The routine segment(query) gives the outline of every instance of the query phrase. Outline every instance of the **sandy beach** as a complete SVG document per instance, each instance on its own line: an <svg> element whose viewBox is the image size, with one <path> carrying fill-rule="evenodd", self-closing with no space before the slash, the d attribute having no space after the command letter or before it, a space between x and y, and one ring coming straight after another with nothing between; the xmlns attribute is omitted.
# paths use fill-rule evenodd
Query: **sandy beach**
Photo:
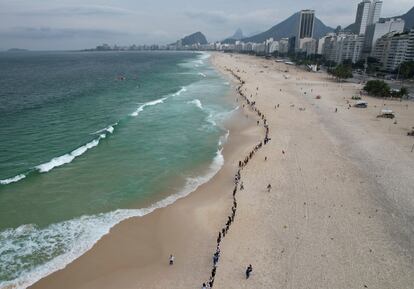
<svg viewBox="0 0 414 289"><path fill-rule="evenodd" d="M221 244L221 255L213 288L362 288L407 289L413 287L414 279L414 138L406 135L414 125L414 102L376 99L366 96L362 98L368 102L368 109L348 108L355 103L350 97L358 94L362 87L352 83L338 83L323 73L313 73L270 60L249 56L216 53L210 60L216 68L234 82L234 89L240 85L230 71L243 80L242 91L266 117L270 130L271 142L258 151L241 173L244 190L237 192L238 207L235 221ZM265 135L263 120L256 124L259 118L235 91L233 96L241 108L227 125L231 136L223 151L225 163L221 171L210 181L185 198L141 218L132 218L117 225L88 252L67 266L34 284L31 288L198 288L210 277L217 236L231 212L234 179L239 163ZM392 109L396 115L395 120L377 118L378 113L384 108ZM245 280L244 272L248 264L253 264L253 273L249 280ZM176 259L174 266L168 266L168 256L172 253ZM266 188L269 183L272 187L269 193Z"/></svg>

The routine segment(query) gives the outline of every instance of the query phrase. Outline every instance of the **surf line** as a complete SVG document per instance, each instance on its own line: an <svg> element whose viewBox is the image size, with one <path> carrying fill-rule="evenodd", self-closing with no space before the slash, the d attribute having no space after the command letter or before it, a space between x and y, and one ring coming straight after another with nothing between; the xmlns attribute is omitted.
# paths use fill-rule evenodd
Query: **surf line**
<svg viewBox="0 0 414 289"><path fill-rule="evenodd" d="M256 153L271 141L269 137L270 129L265 116L256 106L256 102L249 100L247 96L243 93L243 89L245 82L243 79L232 70L228 68L225 69L235 78L239 81L239 85L237 89L238 94L240 95L247 105L251 112L255 113L259 117L259 121L262 120L265 133L264 137L250 152L244 159L239 161L237 173L235 174L234 181L234 188L232 194L233 199L233 203L231 209L231 214L227 217L227 221L218 234L216 251L213 256L213 264L210 277L206 283L208 283L210 287L208 288L213 288L214 284L215 277L217 272L217 265L219 261L220 257L220 245L223 240L226 236L232 225L234 223L237 210L237 193L244 190L244 185L243 185L241 172L246 168L250 160L252 160Z"/></svg>
<svg viewBox="0 0 414 289"><path fill-rule="evenodd" d="M48 161L31 168L15 176L8 178L4 179L0 179L0 185L7 185L18 182L26 178L32 174L36 172L41 173L47 173L55 168L63 166L70 163L75 159L86 153L87 151L96 147L100 144L100 141L106 138L114 133L115 127L119 125L122 120L120 120L115 123L103 129L97 131L91 134L99 134L98 137L93 139L79 147L65 154L55 157ZM165 96L165 97L155 100L147 102L143 104L139 107L134 112L129 115L131 117L137 117L146 107L161 104L167 100L169 96ZM186 87L181 87L178 91L171 95L174 96L178 96L183 92L187 91Z"/></svg>

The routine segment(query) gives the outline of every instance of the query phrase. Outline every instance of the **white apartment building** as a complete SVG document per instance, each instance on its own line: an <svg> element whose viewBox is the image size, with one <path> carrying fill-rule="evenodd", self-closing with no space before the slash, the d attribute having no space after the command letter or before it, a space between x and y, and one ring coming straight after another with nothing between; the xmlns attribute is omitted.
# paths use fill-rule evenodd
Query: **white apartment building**
<svg viewBox="0 0 414 289"><path fill-rule="evenodd" d="M256 54L261 55L265 55L266 53L266 43L253 43L253 50Z"/></svg>
<svg viewBox="0 0 414 289"><path fill-rule="evenodd" d="M392 19L383 21L369 25L366 30L364 49L364 52L371 53L378 39L390 32L395 32L400 33L404 31L405 21L401 19Z"/></svg>
<svg viewBox="0 0 414 289"><path fill-rule="evenodd" d="M406 61L414 61L414 29L412 29L409 34L409 42L406 55Z"/></svg>
<svg viewBox="0 0 414 289"><path fill-rule="evenodd" d="M391 32L385 35L379 39L376 43L373 53L373 57L377 58L382 64L382 69L388 71L395 71L399 66L402 62L409 61L414 59L412 51L414 44L414 29L409 33L401 33Z"/></svg>
<svg viewBox="0 0 414 289"><path fill-rule="evenodd" d="M345 34L335 35L325 37L323 48L323 54L327 60L333 61L337 63L341 63L345 60L350 60L354 63L361 59L362 52L364 45L364 37L360 35L352 34Z"/></svg>
<svg viewBox="0 0 414 289"><path fill-rule="evenodd" d="M268 49L268 53L272 54L273 53L277 51L279 51L279 42L277 41L273 41L269 44Z"/></svg>
<svg viewBox="0 0 414 289"><path fill-rule="evenodd" d="M315 39L311 38L300 39L300 51L305 52L307 56L308 55L311 55L316 54L317 46L317 42Z"/></svg>

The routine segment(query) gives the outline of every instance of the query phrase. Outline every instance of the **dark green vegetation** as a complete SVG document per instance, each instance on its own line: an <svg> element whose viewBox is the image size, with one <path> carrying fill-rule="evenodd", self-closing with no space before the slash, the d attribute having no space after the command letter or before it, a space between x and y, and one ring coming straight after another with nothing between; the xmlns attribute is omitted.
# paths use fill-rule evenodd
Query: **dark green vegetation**
<svg viewBox="0 0 414 289"><path fill-rule="evenodd" d="M391 97L402 98L408 95L408 90L404 87L403 87L398 91L391 90L390 86L385 82L381 80L369 80L363 89L369 94L373 96L380 97Z"/></svg>
<svg viewBox="0 0 414 289"><path fill-rule="evenodd" d="M353 77L352 72L352 66L345 64L341 64L335 67L336 68L330 69L328 71L328 73L335 77L338 81L341 81Z"/></svg>
<svg viewBox="0 0 414 289"><path fill-rule="evenodd" d="M404 78L405 79L409 79L414 77L414 61L409 61L407 62L403 62L400 66L400 76Z"/></svg>

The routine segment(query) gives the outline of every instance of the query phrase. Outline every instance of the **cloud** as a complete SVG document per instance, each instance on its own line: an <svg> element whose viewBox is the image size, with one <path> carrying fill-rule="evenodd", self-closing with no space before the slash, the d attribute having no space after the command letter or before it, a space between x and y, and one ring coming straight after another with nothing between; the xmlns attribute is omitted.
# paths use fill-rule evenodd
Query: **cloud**
<svg viewBox="0 0 414 289"><path fill-rule="evenodd" d="M139 14L135 11L131 10L117 7L100 5L80 5L78 6L63 6L54 8L44 9L32 9L28 11L9 12L12 14L24 16L34 16L57 17L65 17L88 16L123 16ZM4 11L0 14L7 14Z"/></svg>
<svg viewBox="0 0 414 289"><path fill-rule="evenodd" d="M104 0L0 0L0 38L1 46L14 46L34 47L38 49L45 47L86 47L101 43L102 41L121 44L170 43L183 36L200 30L211 40L223 39L232 34L237 28L241 28L245 34L264 31L285 19L301 9L312 8L316 10L316 15L327 25L334 27L338 25L346 26L354 21L357 5L362 0L313 0L296 0L288 2L284 0L261 0L251 1L229 0L225 1L219 0L200 1L180 0ZM413 6L412 0L385 0L382 16L393 16L403 14Z"/></svg>
<svg viewBox="0 0 414 289"><path fill-rule="evenodd" d="M222 11L187 11L183 13L188 17L195 20L200 20L204 22L211 23L226 23L231 22L232 15L228 14L227 14Z"/></svg>
<svg viewBox="0 0 414 289"><path fill-rule="evenodd" d="M79 38L91 38L98 39L106 37L124 36L128 34L122 32L100 29L87 29L65 28L58 28L42 27L38 28L28 27L16 27L6 30L0 31L0 37L34 40L54 40L58 39Z"/></svg>
<svg viewBox="0 0 414 289"><path fill-rule="evenodd" d="M109 16L113 16L132 15L137 13L134 11L117 7L97 5L88 5L84 6L62 7L56 8L49 11L52 15L72 16L76 15L81 16L89 16L94 15Z"/></svg>
<svg viewBox="0 0 414 289"><path fill-rule="evenodd" d="M264 10L256 10L241 14L237 13L227 13L223 11L199 11L193 10L184 12L185 15L191 19L205 22L209 24L215 24L226 23L230 24L237 23L267 23L270 21L274 22L278 17L278 12L270 9Z"/></svg>

